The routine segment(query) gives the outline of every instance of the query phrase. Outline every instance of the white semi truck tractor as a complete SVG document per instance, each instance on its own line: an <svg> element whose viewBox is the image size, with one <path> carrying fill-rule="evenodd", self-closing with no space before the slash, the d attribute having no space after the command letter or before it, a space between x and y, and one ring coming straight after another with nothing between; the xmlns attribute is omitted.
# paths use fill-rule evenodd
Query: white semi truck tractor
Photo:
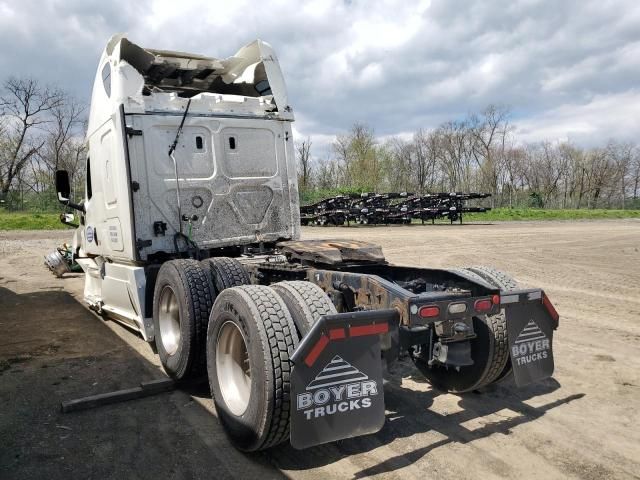
<svg viewBox="0 0 640 480"><path fill-rule="evenodd" d="M226 59L139 47L120 34L110 38L99 62L93 89L88 127L85 196L78 204L70 199L69 177L66 171L57 171L58 199L80 217L66 258L56 251L45 260L54 273L62 274L66 261L77 262L85 274L84 298L90 308L139 332L145 340L154 344L166 373L177 381L206 376L220 421L235 446L246 451L266 449L289 439L296 449L378 431L385 421L383 372L404 351L435 388L458 393L476 390L512 375L520 387L553 374L552 338L559 316L542 289L521 289L510 276L489 267L438 269L388 264L379 246L359 241L301 240L296 167L291 126L294 119L279 62L270 44L257 40Z"/></svg>

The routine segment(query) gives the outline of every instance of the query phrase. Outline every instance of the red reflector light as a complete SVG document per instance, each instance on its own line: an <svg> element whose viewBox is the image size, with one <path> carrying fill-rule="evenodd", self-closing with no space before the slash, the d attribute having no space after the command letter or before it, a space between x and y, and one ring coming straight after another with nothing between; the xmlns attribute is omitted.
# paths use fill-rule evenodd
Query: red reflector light
<svg viewBox="0 0 640 480"><path fill-rule="evenodd" d="M425 318L430 318L439 316L440 312L440 310L438 306L424 306L419 309L418 313L420 317Z"/></svg>
<svg viewBox="0 0 640 480"><path fill-rule="evenodd" d="M492 300L486 299L480 299L482 300L477 300L474 305L476 311L481 312L485 312L491 310L491 309L493 305Z"/></svg>
<svg viewBox="0 0 640 480"><path fill-rule="evenodd" d="M543 292L542 300L543 304L554 321L556 325L556 329L559 322L559 315L552 303L550 301L546 294Z"/></svg>
<svg viewBox="0 0 640 480"><path fill-rule="evenodd" d="M492 298L492 303L495 305L500 304L500 296L498 295L493 295Z"/></svg>

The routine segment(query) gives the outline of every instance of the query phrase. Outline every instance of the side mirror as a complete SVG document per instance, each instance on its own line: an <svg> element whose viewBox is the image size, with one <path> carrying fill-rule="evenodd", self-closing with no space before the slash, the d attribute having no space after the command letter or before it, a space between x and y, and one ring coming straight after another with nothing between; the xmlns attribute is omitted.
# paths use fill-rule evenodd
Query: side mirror
<svg viewBox="0 0 640 480"><path fill-rule="evenodd" d="M56 173L56 181L55 181L58 198L60 202L64 203L68 202L70 195L70 185L68 172L65 170L57 170Z"/></svg>
<svg viewBox="0 0 640 480"><path fill-rule="evenodd" d="M68 172L65 170L56 170L56 189L59 202L71 208L81 211L85 212L85 208L83 204L76 204L71 202L69 196L70 198L71 191Z"/></svg>

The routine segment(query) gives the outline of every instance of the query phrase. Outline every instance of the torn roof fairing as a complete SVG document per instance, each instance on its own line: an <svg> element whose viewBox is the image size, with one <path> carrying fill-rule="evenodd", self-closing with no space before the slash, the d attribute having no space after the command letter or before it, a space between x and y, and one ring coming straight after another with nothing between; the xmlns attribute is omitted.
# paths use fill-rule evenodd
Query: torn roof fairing
<svg viewBox="0 0 640 480"><path fill-rule="evenodd" d="M268 71L265 62L272 64L277 61L271 47L264 42L258 40L244 47L234 56L223 60L186 53L141 48L123 37L120 41L120 58L134 67L145 78L145 87L150 90L156 89L178 92L180 96L188 97L205 92L236 94L255 97L272 94L269 83L270 77L281 76L280 72Z"/></svg>
<svg viewBox="0 0 640 480"><path fill-rule="evenodd" d="M218 112L223 113L225 102L238 103L234 96L252 106L260 106L252 113L260 115L269 115L282 120L293 120L293 115L289 106L284 79L275 53L268 43L257 40L243 47L233 56L222 60L195 54L142 48L121 35L114 35L109 41L101 58L94 84L88 133L92 133L123 103L127 111L140 109L144 111L158 103L163 104L166 110L183 110L182 98L203 99L213 94ZM194 102L190 109L195 113L197 106Z"/></svg>

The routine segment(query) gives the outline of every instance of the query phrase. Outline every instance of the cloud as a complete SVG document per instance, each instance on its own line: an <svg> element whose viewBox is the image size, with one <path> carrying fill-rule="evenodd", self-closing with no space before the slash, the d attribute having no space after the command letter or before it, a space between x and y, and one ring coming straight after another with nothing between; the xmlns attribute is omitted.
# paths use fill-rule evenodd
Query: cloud
<svg viewBox="0 0 640 480"><path fill-rule="evenodd" d="M459 118L492 102L511 106L520 135L531 141L549 137L568 137L580 142L603 142L613 136L637 137L637 80L640 69L640 3L632 0L569 0L561 2L537 0L456 1L440 0L413 2L394 0L371 2L365 0L261 1L144 0L138 2L83 0L23 0L16 2L0 1L0 71L5 75L31 75L60 85L88 100L98 57L108 37L115 32L127 32L134 42L154 48L189 51L224 58L257 37L272 43L279 56L297 117L296 132L317 138L314 144L328 145L332 137L358 121L370 124L381 138L435 126L442 121Z"/></svg>
<svg viewBox="0 0 640 480"><path fill-rule="evenodd" d="M544 112L536 116L520 120L515 133L518 139L525 142L546 139L552 141L569 141L573 143L588 146L596 146L609 139L614 139L631 142L637 142L640 129L640 90L632 90L624 93L595 96L589 103L581 104L567 104Z"/></svg>

